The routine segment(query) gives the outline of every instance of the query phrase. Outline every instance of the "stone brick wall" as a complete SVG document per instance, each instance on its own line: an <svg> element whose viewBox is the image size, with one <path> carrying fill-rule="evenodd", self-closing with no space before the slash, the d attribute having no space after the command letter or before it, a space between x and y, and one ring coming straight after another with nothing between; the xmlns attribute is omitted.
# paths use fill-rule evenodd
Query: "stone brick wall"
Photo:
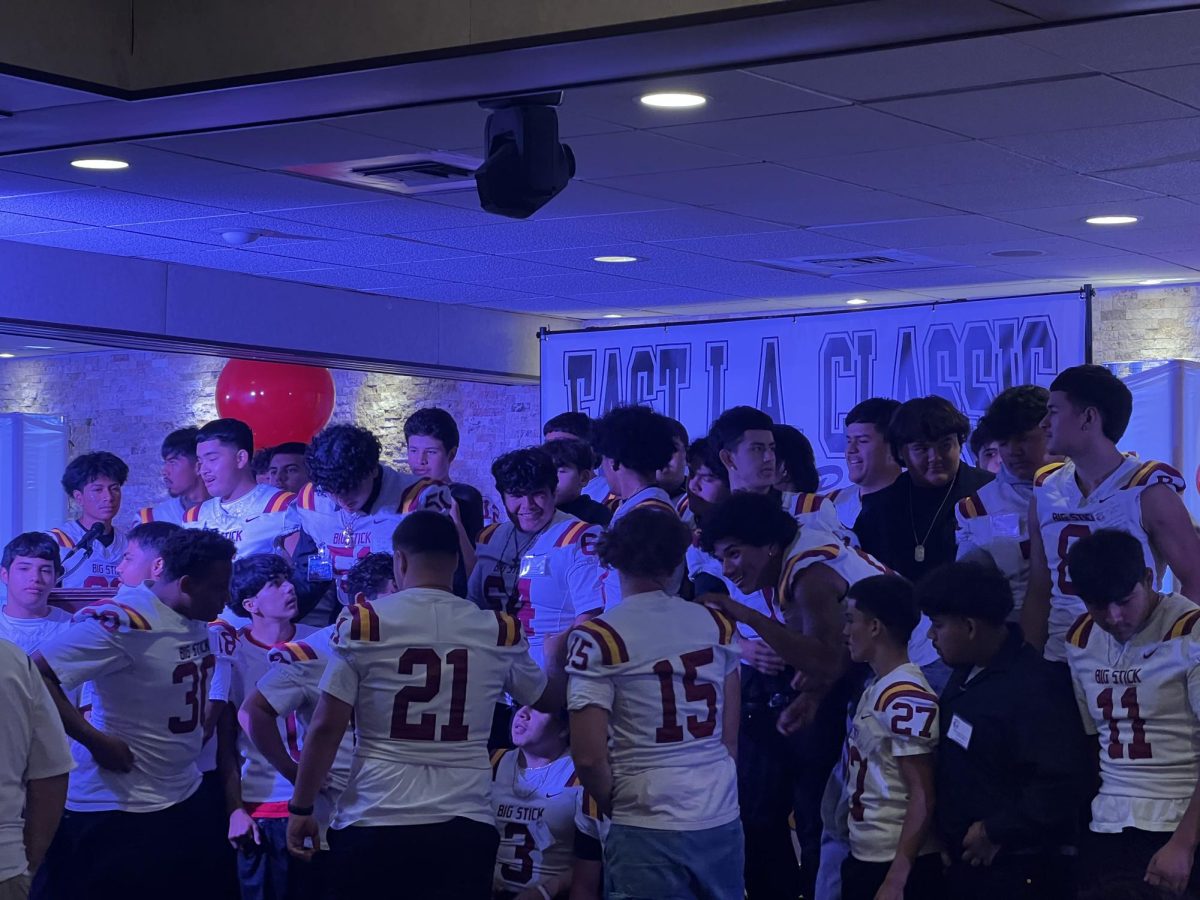
<svg viewBox="0 0 1200 900"><path fill-rule="evenodd" d="M1124 362L1151 359L1185 359L1200 360L1200 285L1162 285L1098 291L1093 307L1093 356L1097 363Z"/></svg>
<svg viewBox="0 0 1200 900"><path fill-rule="evenodd" d="M0 411L61 414L70 425L70 456L102 448L118 454L130 465L131 473L124 494L121 517L125 522L140 508L163 497L159 451L162 436L175 428L216 418L215 382L225 360L210 356L119 350L0 361ZM353 371L333 370L337 398L331 422L354 422L375 432L383 444L385 461L405 469L404 419L421 406L434 405L447 409L461 425L463 443L453 469L455 478L475 485L491 496L490 462L502 451L540 441L538 388Z"/></svg>

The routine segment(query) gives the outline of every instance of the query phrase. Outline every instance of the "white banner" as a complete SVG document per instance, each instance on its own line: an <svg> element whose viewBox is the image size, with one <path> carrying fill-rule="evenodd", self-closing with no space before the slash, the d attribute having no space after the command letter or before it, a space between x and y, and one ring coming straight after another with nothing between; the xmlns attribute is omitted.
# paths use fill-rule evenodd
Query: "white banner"
<svg viewBox="0 0 1200 900"><path fill-rule="evenodd" d="M565 410L579 410L596 418L617 404L642 403L681 421L693 438L705 434L712 420L728 407L744 404L766 411L774 420L802 429L813 445L824 491L844 481L844 417L862 399L880 395L901 400L932 394L944 396L975 421L1001 389L1025 383L1048 384L1061 369L1084 362L1087 342L1087 302L1074 293L755 319L544 333L541 345L541 409L543 421Z"/></svg>

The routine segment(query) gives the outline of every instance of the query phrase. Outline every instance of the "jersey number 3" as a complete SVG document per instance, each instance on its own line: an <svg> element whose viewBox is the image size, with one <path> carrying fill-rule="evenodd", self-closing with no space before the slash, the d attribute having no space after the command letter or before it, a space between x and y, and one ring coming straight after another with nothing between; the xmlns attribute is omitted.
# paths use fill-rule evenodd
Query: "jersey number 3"
<svg viewBox="0 0 1200 900"><path fill-rule="evenodd" d="M423 669L425 679L423 684L406 686L397 693L394 700L391 733L393 739L428 741L460 742L468 740L468 728L465 719L468 667L468 651L459 647L446 653L444 662L451 670L450 710L448 720L438 732L436 714L432 712L421 713L416 722L410 721L409 704L424 704L435 700L441 691L443 660L434 649L413 647L406 650L399 659L398 670L400 675L413 675L419 669Z"/></svg>

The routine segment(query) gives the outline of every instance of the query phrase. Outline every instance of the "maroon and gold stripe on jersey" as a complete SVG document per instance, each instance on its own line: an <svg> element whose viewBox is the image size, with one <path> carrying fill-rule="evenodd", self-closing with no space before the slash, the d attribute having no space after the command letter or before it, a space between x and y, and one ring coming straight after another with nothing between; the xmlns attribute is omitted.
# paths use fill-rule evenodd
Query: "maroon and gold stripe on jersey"
<svg viewBox="0 0 1200 900"><path fill-rule="evenodd" d="M1167 484L1175 489L1177 493L1182 493L1186 488L1186 481L1180 472L1166 463L1154 461L1148 461L1140 467L1122 487L1123 490L1145 487L1153 483Z"/></svg>
<svg viewBox="0 0 1200 900"><path fill-rule="evenodd" d="M483 528L476 539L477 544L487 544L496 533L502 523L493 523Z"/></svg>
<svg viewBox="0 0 1200 900"><path fill-rule="evenodd" d="M427 478L421 478L404 490L397 511L405 514L413 512L420 508L419 504L421 495L426 489L440 483L433 479Z"/></svg>
<svg viewBox="0 0 1200 900"><path fill-rule="evenodd" d="M578 542L591 525L586 522L580 521L570 525L564 529L562 533L554 543L554 547L564 547Z"/></svg>
<svg viewBox="0 0 1200 900"><path fill-rule="evenodd" d="M630 511L634 509L656 508L676 514L676 509L672 504L655 497L648 497L634 504Z"/></svg>
<svg viewBox="0 0 1200 900"><path fill-rule="evenodd" d="M1176 619L1163 638L1164 641L1181 638L1189 635L1200 621L1200 609L1196 609L1185 613Z"/></svg>
<svg viewBox="0 0 1200 900"><path fill-rule="evenodd" d="M93 618L109 631L115 631L119 626L124 625L132 630L139 631L148 631L152 630L150 622L139 612L126 604L111 600L105 603L88 606L76 613L76 619Z"/></svg>
<svg viewBox="0 0 1200 900"><path fill-rule="evenodd" d="M1066 633L1065 641L1069 645L1080 648L1086 647L1095 624L1092 614L1085 613L1079 617Z"/></svg>
<svg viewBox="0 0 1200 900"><path fill-rule="evenodd" d="M601 618L597 617L580 624L577 628L586 632L594 638L600 651L602 663L606 665L619 665L629 662L629 653L624 641L616 630Z"/></svg>
<svg viewBox="0 0 1200 900"><path fill-rule="evenodd" d="M1039 487L1043 485L1047 478L1059 469L1063 467L1064 462L1054 462L1048 464L1037 470L1034 477L1034 483L1035 487Z"/></svg>
<svg viewBox="0 0 1200 900"><path fill-rule="evenodd" d="M601 503L610 511L614 512L621 506L621 499L613 492L611 490Z"/></svg>
<svg viewBox="0 0 1200 900"><path fill-rule="evenodd" d="M183 516L183 521L186 523L191 523L199 521L199 517L202 505L203 504L196 504L186 510Z"/></svg>
<svg viewBox="0 0 1200 900"><path fill-rule="evenodd" d="M269 499L263 510L264 513L275 513L282 512L292 505L296 498L296 494L288 491L278 491Z"/></svg>
<svg viewBox="0 0 1200 900"><path fill-rule="evenodd" d="M74 549L76 541L63 530L56 528L50 528L49 533L63 549Z"/></svg>
<svg viewBox="0 0 1200 900"><path fill-rule="evenodd" d="M303 486L297 494L296 505L301 509L312 511L316 511L316 489L314 483L310 482Z"/></svg>
<svg viewBox="0 0 1200 900"><path fill-rule="evenodd" d="M822 495L815 493L802 493L796 495L793 507L790 511L793 516L804 514L812 514L818 511L821 505L826 498Z"/></svg>
<svg viewBox="0 0 1200 900"><path fill-rule="evenodd" d="M275 646L269 655L272 662L290 663L295 662L309 662L317 659L319 654L306 642L283 642Z"/></svg>
<svg viewBox="0 0 1200 900"><path fill-rule="evenodd" d="M145 507L140 509L138 515L140 524L146 524L154 521L154 516L153 507Z"/></svg>
<svg viewBox="0 0 1200 900"><path fill-rule="evenodd" d="M911 681L898 681L886 688L877 699L875 706L876 711L883 711L892 703L898 699L905 698L936 704L938 699L936 695L923 686Z"/></svg>
<svg viewBox="0 0 1200 900"><path fill-rule="evenodd" d="M736 626L734 622L722 611L709 607L705 607L712 616L717 624L719 636L719 643L723 645L730 644L733 640L737 633Z"/></svg>
<svg viewBox="0 0 1200 900"><path fill-rule="evenodd" d="M490 757L490 762L492 773L492 779L495 780L500 763L508 751L507 749L502 748L493 751Z"/></svg>
<svg viewBox="0 0 1200 900"><path fill-rule="evenodd" d="M380 621L378 615L369 602L364 601L347 606L347 613L351 619L350 636L352 640L378 642L380 638Z"/></svg>
<svg viewBox="0 0 1200 900"><path fill-rule="evenodd" d="M972 494L960 501L957 505L959 513L966 519L971 519L981 517L987 515L986 510L978 494Z"/></svg>
<svg viewBox="0 0 1200 900"><path fill-rule="evenodd" d="M500 611L495 611L498 628L497 646L504 647L516 646L522 638L522 627L516 617Z"/></svg>

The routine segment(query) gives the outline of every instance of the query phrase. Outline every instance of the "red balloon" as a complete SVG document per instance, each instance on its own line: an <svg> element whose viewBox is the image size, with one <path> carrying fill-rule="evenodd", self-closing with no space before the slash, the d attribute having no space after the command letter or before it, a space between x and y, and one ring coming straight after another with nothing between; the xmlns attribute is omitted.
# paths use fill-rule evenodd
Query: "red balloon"
<svg viewBox="0 0 1200 900"><path fill-rule="evenodd" d="M235 418L245 422L252 428L256 450L289 441L308 442L329 420L334 407L335 389L331 373L325 368L285 363L235 359L227 362L217 379L216 394L217 409L220 416Z"/></svg>

